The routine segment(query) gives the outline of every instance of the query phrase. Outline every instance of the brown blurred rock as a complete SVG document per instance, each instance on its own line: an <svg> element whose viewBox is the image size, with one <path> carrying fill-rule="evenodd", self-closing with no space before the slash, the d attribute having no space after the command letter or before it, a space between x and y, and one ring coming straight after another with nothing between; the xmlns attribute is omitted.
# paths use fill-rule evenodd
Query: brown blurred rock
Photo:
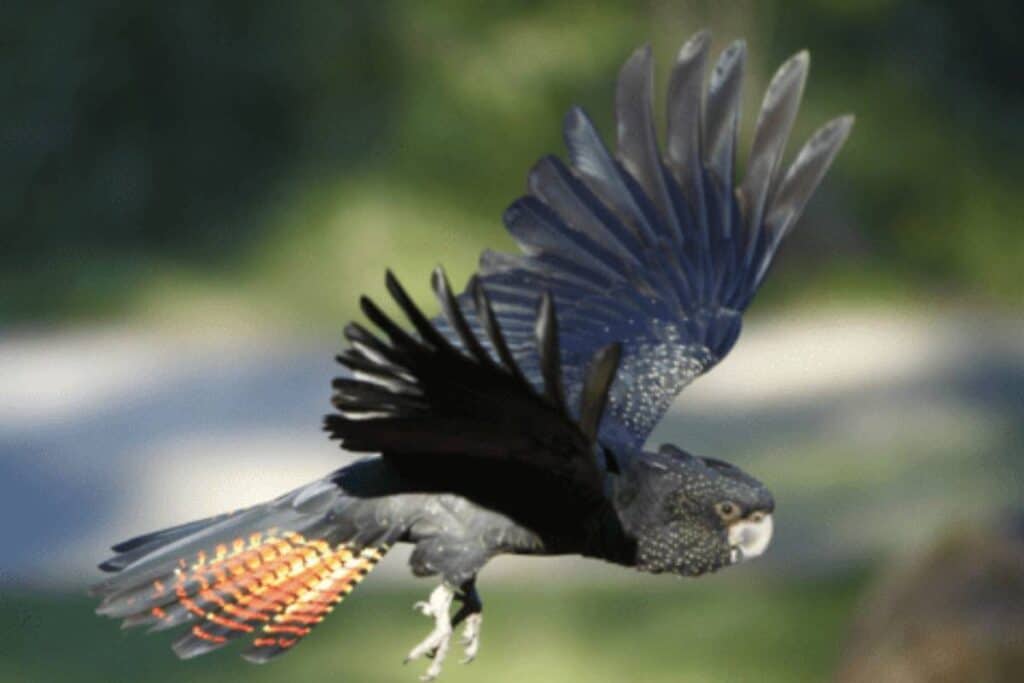
<svg viewBox="0 0 1024 683"><path fill-rule="evenodd" d="M865 598L845 646L837 675L836 683L1024 683L1024 533L1008 526L1004 529L959 528L949 532L944 538L909 564L892 569Z"/></svg>

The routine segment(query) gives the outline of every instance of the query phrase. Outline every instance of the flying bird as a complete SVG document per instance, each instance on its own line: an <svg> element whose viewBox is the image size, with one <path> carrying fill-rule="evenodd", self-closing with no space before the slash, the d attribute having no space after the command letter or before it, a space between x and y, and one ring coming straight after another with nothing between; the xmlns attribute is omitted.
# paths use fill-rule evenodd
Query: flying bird
<svg viewBox="0 0 1024 683"><path fill-rule="evenodd" d="M852 116L838 117L817 130L785 170L781 162L807 76L808 54L801 51L778 68L763 99L743 180L736 181L735 162L745 44L737 40L721 53L704 85L710 35L701 31L681 47L668 83L666 147L660 150L653 117L651 50L641 47L622 66L615 95L616 147L611 153L585 112L574 107L563 120L568 162L545 156L528 173L528 192L505 211L504 222L523 253L485 252L466 289L457 295L439 268L431 279L442 313L431 320L389 271L385 284L407 321L400 324L364 296L360 307L374 329L354 322L345 327L346 347L337 358L346 373L333 381L333 412L325 418L325 430L348 451L375 454L266 503L132 538L112 547L115 554L99 566L113 575L93 589L103 599L96 612L157 631L182 627L172 650L183 659L201 655L245 636L251 641L244 658L262 663L290 650L340 603L395 544L412 543L411 568L416 576L440 577L438 586L417 607L434 625L406 659L432 658L423 680L439 675L455 629L461 627L466 661L478 654L483 609L475 578L495 555L581 555L648 572L698 576L759 556L771 542L774 499L763 483L726 461L694 455L670 444L646 451L644 442L680 390L719 363L738 339L742 317L777 252L851 130Z"/></svg>

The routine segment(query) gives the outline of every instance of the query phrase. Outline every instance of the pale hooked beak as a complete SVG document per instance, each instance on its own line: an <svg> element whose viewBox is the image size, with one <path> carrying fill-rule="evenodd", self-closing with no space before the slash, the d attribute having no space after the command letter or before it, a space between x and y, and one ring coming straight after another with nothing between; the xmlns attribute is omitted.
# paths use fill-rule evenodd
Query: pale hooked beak
<svg viewBox="0 0 1024 683"><path fill-rule="evenodd" d="M743 519L732 524L728 529L728 540L730 547L730 560L733 564L759 556L765 551L771 541L773 529L773 522L771 513L757 519Z"/></svg>

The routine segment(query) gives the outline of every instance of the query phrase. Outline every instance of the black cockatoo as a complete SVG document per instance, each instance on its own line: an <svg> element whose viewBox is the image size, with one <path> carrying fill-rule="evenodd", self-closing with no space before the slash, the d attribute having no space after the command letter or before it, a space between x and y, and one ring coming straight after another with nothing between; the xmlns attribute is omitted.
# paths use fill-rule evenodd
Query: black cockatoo
<svg viewBox="0 0 1024 683"><path fill-rule="evenodd" d="M671 445L645 451L645 440L681 388L722 360L739 336L742 315L762 281L780 242L798 218L851 129L852 116L838 117L817 131L785 171L780 164L805 82L809 57L803 51L781 65L764 96L743 181L736 184L734 166L745 46L737 41L723 51L704 85L710 35L702 31L681 47L668 88L666 150L659 150L652 114L652 61L649 47L634 52L620 72L616 95L617 147L612 155L582 109L570 110L563 125L570 164L548 155L528 173L528 194L510 205L503 219L523 254L485 253L465 292L456 296L440 269L431 280L443 313L429 320L389 273L386 286L410 325L396 323L364 296L361 308L378 332L352 322L345 330L348 346L337 358L348 374L334 380L333 413L325 418L325 430L349 451L377 454L264 504L132 538L113 547L116 554L99 566L113 575L93 589L103 600L97 612L156 630L184 627L172 648L183 659L206 653L242 636L252 637L245 658L261 663L289 650L331 611L396 543L412 543L411 570L418 576L440 576L440 584L418 608L434 622L433 630L407 657L433 657L425 678L439 674L455 627L463 623L467 660L478 653L482 605L474 581L487 560L501 554L588 556L648 572L696 576L759 556L771 540L774 498L760 482L726 461L692 455Z"/></svg>

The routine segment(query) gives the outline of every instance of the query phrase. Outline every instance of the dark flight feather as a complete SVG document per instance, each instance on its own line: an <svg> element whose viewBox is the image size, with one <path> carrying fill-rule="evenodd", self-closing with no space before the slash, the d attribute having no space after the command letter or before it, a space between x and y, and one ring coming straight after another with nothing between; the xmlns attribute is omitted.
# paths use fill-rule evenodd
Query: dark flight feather
<svg viewBox="0 0 1024 683"><path fill-rule="evenodd" d="M594 357L588 370L580 397L579 420L580 428L587 437L593 441L597 441L598 428L606 406L608 397L608 391L615 376L621 356L621 344L612 344L601 349Z"/></svg>
<svg viewBox="0 0 1024 683"><path fill-rule="evenodd" d="M392 348L399 353L408 353L417 349L419 345L417 341L400 327L371 300L364 295L360 300L360 307L365 316L384 332L391 342Z"/></svg>
<svg viewBox="0 0 1024 683"><path fill-rule="evenodd" d="M710 33L705 30L697 34L685 43L679 52L670 79L668 91L668 139L667 152L668 160L682 189L698 228L698 233L704 253L708 250L709 231L707 213L704 205L703 168L701 156L702 101L703 83L707 52L710 42Z"/></svg>
<svg viewBox="0 0 1024 683"><path fill-rule="evenodd" d="M527 385L527 381L519 369L518 364L508 347L506 343L488 298L478 278L474 277L471 281L468 289L473 295L477 314L482 322L485 333L492 347L496 350L505 370L511 374L518 384Z"/></svg>
<svg viewBox="0 0 1024 683"><path fill-rule="evenodd" d="M504 215L506 225L524 253L521 257L485 252L480 261L479 278L492 300L490 327L501 326L505 344L525 376L538 391L545 391L544 362L535 343L533 310L542 295L548 293L557 312L564 395L570 405L577 405L593 354L610 343L620 343L623 369L608 391L613 399L599 430L604 441L624 447L640 447L679 391L724 358L740 335L741 316L757 290L781 240L791 228L849 132L852 118L839 118L815 135L784 174L780 165L804 87L808 60L805 52L794 56L779 69L768 88L758 119L745 177L737 183L735 163L745 45L735 41L719 57L705 89L704 80L711 35L701 32L683 46L670 75L664 157L659 153L651 106L652 75L649 49L635 51L621 70L615 99L617 154L613 158L587 115L577 107L570 110L563 125L570 166L551 156L542 158L528 173L528 195L515 201ZM468 290L457 298L470 328L480 335L484 321L478 316L474 293ZM437 328L455 342L461 334L441 318Z"/></svg>
<svg viewBox="0 0 1024 683"><path fill-rule="evenodd" d="M452 291L446 275L442 268L438 267L433 271L431 285L441 305L446 320L456 332L463 347L479 362L492 368L496 367L491 357L484 349L470 328Z"/></svg>
<svg viewBox="0 0 1024 683"><path fill-rule="evenodd" d="M400 367L404 360L404 356L395 349L385 344L360 324L352 322L346 325L343 334L351 345L351 351L359 354L370 362L376 364L382 369L386 368L390 371Z"/></svg>
<svg viewBox="0 0 1024 683"><path fill-rule="evenodd" d="M748 230L751 238L747 245L746 266L753 266L755 258L762 255L766 240L763 228L765 208L777 183L778 170L799 105L805 83L809 61L808 53L804 51L790 58L776 72L768 86L758 118L745 178L739 190L746 214Z"/></svg>
<svg viewBox="0 0 1024 683"><path fill-rule="evenodd" d="M681 227L668 193L653 120L653 67L650 45L634 52L621 70L616 93L616 103L618 158L624 169L635 178L644 192L652 201L660 214L668 219L677 242L681 242L683 236Z"/></svg>
<svg viewBox="0 0 1024 683"><path fill-rule="evenodd" d="M543 510L560 510L563 518L572 519L607 503L604 497L605 462L598 459L597 434L618 360L618 351L605 349L595 355L587 389L581 397L581 422L572 419L564 395L558 332L559 322L551 295L543 295L535 308L533 332L544 381L540 391L527 380L508 346L488 293L478 280L471 281L476 318L482 328L482 336L475 333L452 297L444 272L438 268L431 280L446 320L461 348L445 339L409 297L395 276L388 274L387 288L420 336L415 340L368 299L362 300L365 313L390 341L390 345L362 327L351 331L359 343L337 357L355 376L335 379L332 402L338 412L327 416L324 427L350 451L378 452L400 470L424 481L423 471L450 491L478 500L508 486L510 481L530 481L535 495L519 504L532 508L524 512L489 500L492 507L520 519ZM377 381L382 375L398 383L398 387ZM544 501L544 490L571 494L570 498L550 493ZM490 470L479 468L478 463L493 463ZM358 351L371 348L376 357ZM379 374L372 366L381 361Z"/></svg>
<svg viewBox="0 0 1024 683"><path fill-rule="evenodd" d="M734 41L721 54L714 68L709 82L705 105L706 113L704 143L704 158L708 169L724 187L731 189L734 175L735 155L741 100L741 89L746 49L744 41ZM727 221L723 227L728 236L731 226Z"/></svg>
<svg viewBox="0 0 1024 683"><path fill-rule="evenodd" d="M451 346L446 338L440 334L428 318L418 309L392 272L389 269L386 273L386 287L394 300L399 306L407 318L413 325L424 342L439 349L451 349Z"/></svg>
<svg viewBox="0 0 1024 683"><path fill-rule="evenodd" d="M774 237L776 242L786 235L801 212L851 131L854 120L852 116L843 116L831 121L816 131L798 154L782 181L770 212L766 218L766 231Z"/></svg>
<svg viewBox="0 0 1024 683"><path fill-rule="evenodd" d="M561 411L565 412L565 402L564 391L562 387L561 367L559 355L557 327L553 302L550 294L545 293L541 299L535 330L537 345L539 352L545 391L545 396L550 404Z"/></svg>

